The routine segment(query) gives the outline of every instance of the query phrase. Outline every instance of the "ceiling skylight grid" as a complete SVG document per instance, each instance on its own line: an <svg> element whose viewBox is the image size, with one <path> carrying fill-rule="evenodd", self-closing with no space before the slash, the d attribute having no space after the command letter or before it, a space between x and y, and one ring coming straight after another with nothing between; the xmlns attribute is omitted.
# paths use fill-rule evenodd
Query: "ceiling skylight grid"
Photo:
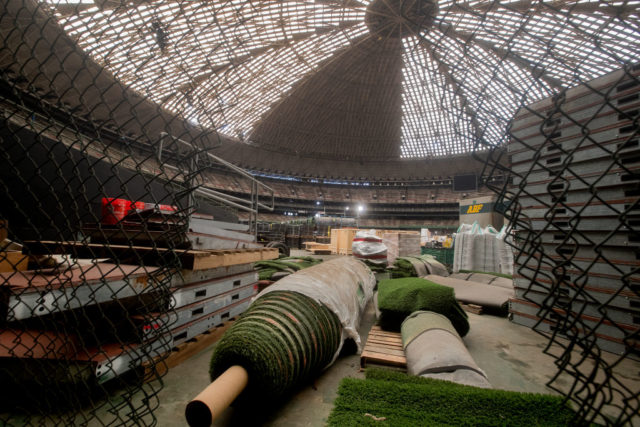
<svg viewBox="0 0 640 427"><path fill-rule="evenodd" d="M345 2L341 0L270 2L235 0L223 2L165 2L161 0L106 2L47 0L63 28L91 56L124 83L170 111L202 126L212 128L230 137L251 143L252 132L276 105L296 96L299 85L348 49L369 39L395 37L390 33L375 34L365 19L369 10L380 2L392 8L395 0ZM640 41L638 21L639 0L600 2L596 1L444 0L438 2L430 25L422 29L420 41L416 36L420 31L409 23L403 28L402 63L401 126L397 143L401 157L430 157L468 152L479 138L486 144L502 144L509 121L519 106L621 67L625 63L638 60ZM335 87L328 88L327 95L345 92L357 79L335 77ZM360 102L348 102L343 113L348 115ZM378 81L373 74L360 80L360 85ZM300 148L317 144L299 141ZM428 22L429 15L421 16L419 22ZM367 115L367 106L361 106L361 113ZM278 125L282 132L289 127L285 124ZM625 20L618 19L615 14L624 14Z"/></svg>

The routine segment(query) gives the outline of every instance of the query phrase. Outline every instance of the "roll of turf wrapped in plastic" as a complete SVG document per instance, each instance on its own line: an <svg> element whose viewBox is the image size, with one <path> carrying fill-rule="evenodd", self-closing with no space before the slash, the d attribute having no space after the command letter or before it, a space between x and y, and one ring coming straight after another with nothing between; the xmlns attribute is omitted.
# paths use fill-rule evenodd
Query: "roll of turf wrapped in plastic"
<svg viewBox="0 0 640 427"><path fill-rule="evenodd" d="M255 301L239 320L235 322L225 334L216 347L211 359L210 374L212 381L233 365L240 365L247 370L249 378L248 386L240 396L238 401L257 399L261 402L276 399L298 384L308 379L319 372L330 363L341 342L342 329L338 317L323 305L300 293L288 291L276 291L265 295Z"/></svg>
<svg viewBox="0 0 640 427"><path fill-rule="evenodd" d="M342 257L333 259L299 271L281 279L261 292L257 297L259 299L272 292L281 291L293 291L303 294L324 306L337 315L342 325L342 340L352 339L360 350L362 345L357 329L359 325L361 315L372 296L376 281L375 276L364 263L352 257Z"/></svg>
<svg viewBox="0 0 640 427"><path fill-rule="evenodd" d="M210 372L212 383L187 405L185 416L191 426L207 425L235 399L239 404L246 400L253 406L270 402L282 396L299 384L312 377L331 364L337 356L345 339L350 338L360 347L361 341L357 331L361 314L372 295L376 277L362 262L346 257L333 260L299 271L284 278L260 293L252 305L227 331L214 350L211 361Z"/></svg>
<svg viewBox="0 0 640 427"><path fill-rule="evenodd" d="M478 366L450 321L446 316L437 313L426 311L416 311L406 318L401 326L402 340L407 362L407 370L408 374L449 381L461 384L484 388L492 388L485 374Z"/></svg>

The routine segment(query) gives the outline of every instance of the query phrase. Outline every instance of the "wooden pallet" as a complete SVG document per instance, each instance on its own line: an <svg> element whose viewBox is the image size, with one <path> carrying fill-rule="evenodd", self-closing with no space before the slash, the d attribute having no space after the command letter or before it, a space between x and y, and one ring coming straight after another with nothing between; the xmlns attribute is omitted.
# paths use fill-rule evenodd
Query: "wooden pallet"
<svg viewBox="0 0 640 427"><path fill-rule="evenodd" d="M365 368L367 364L374 364L398 367L406 369L406 360L402 342L401 334L398 332L392 332L384 331L378 326L373 326L369 333L368 338L360 358L361 367Z"/></svg>
<svg viewBox="0 0 640 427"><path fill-rule="evenodd" d="M235 321L229 320L222 325L211 329L204 333L199 335L192 339L177 346L167 355L157 357L151 362L144 363L145 373L144 377L146 381L151 381L157 378L156 374L160 376L164 375L170 369L180 364L199 353L218 341L226 331Z"/></svg>
<svg viewBox="0 0 640 427"><path fill-rule="evenodd" d="M278 258L279 252L277 248L258 248L223 250L186 250L139 246L104 244L77 242L29 241L25 243L25 252L33 255L60 254L72 254L79 258L115 258L123 263L136 264L143 263L147 265L163 266L175 262L175 256L179 257L183 268L189 270L202 270L241 264L246 264L258 261Z"/></svg>

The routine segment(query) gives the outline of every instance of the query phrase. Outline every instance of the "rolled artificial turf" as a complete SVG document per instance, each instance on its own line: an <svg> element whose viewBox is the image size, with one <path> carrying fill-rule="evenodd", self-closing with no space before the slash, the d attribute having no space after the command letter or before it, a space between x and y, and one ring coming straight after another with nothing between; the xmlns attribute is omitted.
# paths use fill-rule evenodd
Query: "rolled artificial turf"
<svg viewBox="0 0 640 427"><path fill-rule="evenodd" d="M386 263L378 264L380 263L375 263L369 260L365 259L361 259L373 273L381 273L385 272L387 267Z"/></svg>
<svg viewBox="0 0 640 427"><path fill-rule="evenodd" d="M238 400L253 403L262 403L275 400L296 386L317 374L330 363L340 344L342 327L337 316L326 307L299 293L288 291L275 291L266 294L254 302L249 308L228 330L215 348L211 359L210 374L212 382L232 365L239 365L245 368L249 375L249 384Z"/></svg>
<svg viewBox="0 0 640 427"><path fill-rule="evenodd" d="M460 270L457 272L462 273L477 273L491 275L498 277L506 278L509 279L513 279L513 276L509 274L494 272L490 272L471 270Z"/></svg>
<svg viewBox="0 0 640 427"><path fill-rule="evenodd" d="M416 277L420 276L417 271L411 260L423 263L427 263L433 262L438 265L442 269L446 268L438 262L435 257L429 254L424 254L426 255L407 257L399 257L395 259L393 269L391 270L392 278L397 278Z"/></svg>
<svg viewBox="0 0 640 427"><path fill-rule="evenodd" d="M562 398L557 396L477 388L439 380L414 377L394 371L375 369L366 369L366 380L347 378L343 379L339 387L333 410L328 419L328 425L341 427L373 425L398 426L562 426L570 425L574 413L564 403Z"/></svg>
<svg viewBox="0 0 640 427"><path fill-rule="evenodd" d="M435 312L446 316L451 322L460 336L465 336L469 330L468 317L455 298L454 289L440 285L424 279L411 277L409 278L391 279L383 280L378 283L378 307L381 313L379 321L382 328L389 330L400 330L400 326L407 316L416 311L422 310Z"/></svg>
<svg viewBox="0 0 640 427"><path fill-rule="evenodd" d="M258 272L260 280L272 280L274 273L278 273L282 272L287 273L293 273L302 269L307 268L322 262L322 259L310 257L286 257L273 260L267 260L254 263L254 267Z"/></svg>

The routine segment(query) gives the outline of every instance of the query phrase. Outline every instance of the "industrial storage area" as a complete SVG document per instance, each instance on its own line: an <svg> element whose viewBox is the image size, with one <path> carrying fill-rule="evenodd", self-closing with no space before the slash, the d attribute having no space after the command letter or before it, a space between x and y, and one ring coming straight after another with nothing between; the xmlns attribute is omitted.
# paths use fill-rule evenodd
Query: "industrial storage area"
<svg viewBox="0 0 640 427"><path fill-rule="evenodd" d="M161 0L7 0L0 5L0 354L0 425L314 426L413 425L639 425L640 408L640 1L440 0L165 1Z"/></svg>

